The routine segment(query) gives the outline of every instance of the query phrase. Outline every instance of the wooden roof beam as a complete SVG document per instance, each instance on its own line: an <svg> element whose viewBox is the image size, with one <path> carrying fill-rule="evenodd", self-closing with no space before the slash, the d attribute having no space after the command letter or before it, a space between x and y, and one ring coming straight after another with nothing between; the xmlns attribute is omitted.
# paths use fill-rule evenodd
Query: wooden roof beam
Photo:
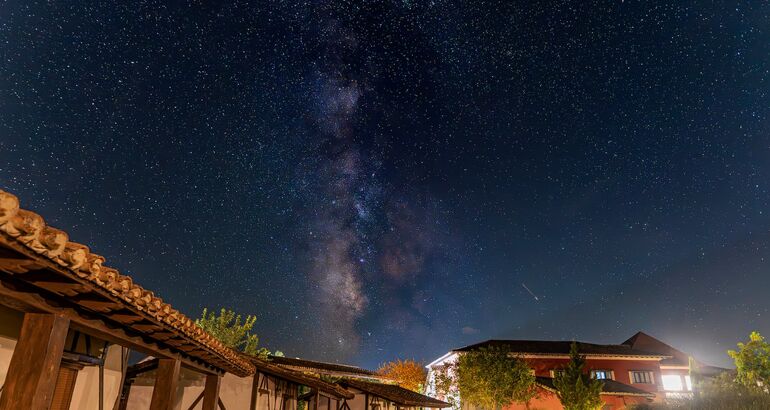
<svg viewBox="0 0 770 410"><path fill-rule="evenodd" d="M35 292L8 282L0 277L0 303L15 309L22 309L26 312L53 313L67 317L70 321L70 328L83 332L118 345L124 346L143 353L157 357L170 358L178 358L181 356L167 348L161 346L158 342L150 341L145 337L131 335L121 328L110 326L101 320L88 318L85 314L68 307L57 306ZM219 374L224 370L202 365L198 362L186 357L181 357L182 362L206 374Z"/></svg>

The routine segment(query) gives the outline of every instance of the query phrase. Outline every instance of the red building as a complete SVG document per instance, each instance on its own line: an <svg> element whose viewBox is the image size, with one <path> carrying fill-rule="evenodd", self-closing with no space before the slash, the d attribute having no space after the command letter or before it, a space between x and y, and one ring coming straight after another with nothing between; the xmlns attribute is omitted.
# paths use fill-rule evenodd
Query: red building
<svg viewBox="0 0 770 410"><path fill-rule="evenodd" d="M603 385L601 396L606 409L621 409L633 404L664 401L667 397L688 395L692 394L688 355L640 331L623 343L610 345L577 342L578 350L586 359L586 370L593 377L602 381ZM454 361L463 353L490 346L500 346L510 350L511 354L526 361L533 370L540 390L539 397L530 403L530 408L562 409L553 382L553 376L569 363L570 341L494 340L490 340L453 350L428 365L429 375L428 389L432 389L435 370ZM427 394L444 399L437 391L429 390ZM523 405L514 405L505 410L524 409ZM711 370L718 368L703 366Z"/></svg>

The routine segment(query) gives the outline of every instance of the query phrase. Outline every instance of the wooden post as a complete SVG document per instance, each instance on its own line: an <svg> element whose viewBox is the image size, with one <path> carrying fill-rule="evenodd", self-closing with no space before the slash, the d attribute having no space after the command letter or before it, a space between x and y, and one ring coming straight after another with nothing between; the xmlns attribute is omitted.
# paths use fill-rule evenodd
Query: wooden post
<svg viewBox="0 0 770 410"><path fill-rule="evenodd" d="M216 410L219 397L219 393L221 382L222 377L218 375L214 374L207 374L206 377L202 410Z"/></svg>
<svg viewBox="0 0 770 410"><path fill-rule="evenodd" d="M259 387L259 380L260 374L258 370L254 375L253 378L251 394L250 410L256 410L258 404L259 396L260 396L258 391Z"/></svg>
<svg viewBox="0 0 770 410"><path fill-rule="evenodd" d="M3 391L0 397L0 410L22 409L37 410L47 410L50 406L54 391L66 337L69 325L69 319L51 314L31 313L25 313L20 335L15 347L8 369Z"/></svg>
<svg viewBox="0 0 770 410"><path fill-rule="evenodd" d="M176 393L180 370L180 359L158 359L158 366L156 372L156 377L150 406L150 410L173 410L176 403Z"/></svg>

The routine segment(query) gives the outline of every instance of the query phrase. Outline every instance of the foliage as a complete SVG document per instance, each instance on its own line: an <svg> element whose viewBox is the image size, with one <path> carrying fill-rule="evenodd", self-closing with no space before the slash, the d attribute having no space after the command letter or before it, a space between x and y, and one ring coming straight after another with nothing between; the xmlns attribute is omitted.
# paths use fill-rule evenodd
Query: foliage
<svg viewBox="0 0 770 410"><path fill-rule="evenodd" d="M428 380L433 386L435 392L439 394L439 398L449 403L454 410L460 410L459 391L456 379L457 363L447 364L440 367L434 367L432 380Z"/></svg>
<svg viewBox="0 0 770 410"><path fill-rule="evenodd" d="M587 410L600 408L603 403L600 396L602 386L601 382L592 378L584 372L585 362L585 357L579 355L577 344L573 342L570 351L570 361L564 369L557 374L554 380L554 385L557 389L559 398L565 410Z"/></svg>
<svg viewBox="0 0 770 410"><path fill-rule="evenodd" d="M725 372L714 378L707 378L702 385L700 393L690 398L673 399L668 398L665 404L646 404L632 407L636 410L750 410L763 410L770 409L770 395L759 392L755 389L750 389L736 382L731 372Z"/></svg>
<svg viewBox="0 0 770 410"><path fill-rule="evenodd" d="M770 380L770 346L758 332L751 332L748 343L738 343L738 350L731 350L727 353L734 359L736 366L736 371L725 371L715 377L700 377L696 364L691 360L691 367L692 377L699 376L695 394L692 398L667 399L665 404L638 405L633 409L640 410L688 410L692 409L715 410L751 410L770 409L770 395L767 387Z"/></svg>
<svg viewBox="0 0 770 410"><path fill-rule="evenodd" d="M454 364L446 365L441 371L436 373L435 380L436 389L444 395L447 401L454 406L458 406L457 397L461 397L463 401L486 410L492 410L507 406L515 402L526 404L537 395L535 377L528 365L522 359L510 356L508 348L502 346L498 347L490 346L461 354Z"/></svg>
<svg viewBox="0 0 770 410"><path fill-rule="evenodd" d="M204 308L201 317L195 321L197 325L221 341L224 345L241 351L247 354L264 357L270 352L267 349L258 347L259 338L256 334L252 334L251 331L256 321L256 316L252 315L248 315L242 323L242 316L229 309L222 308L218 316L213 312L208 312L208 308Z"/></svg>
<svg viewBox="0 0 770 410"><path fill-rule="evenodd" d="M319 374L318 376L320 380L321 380L330 384L336 384L344 379L342 376L335 376L324 374Z"/></svg>
<svg viewBox="0 0 770 410"><path fill-rule="evenodd" d="M747 388L767 393L770 385L770 344L757 332L755 331L750 334L748 343L738 343L738 350L729 350L728 354L735 362L737 374L736 381Z"/></svg>
<svg viewBox="0 0 770 410"><path fill-rule="evenodd" d="M398 360L389 362L381 365L377 372L380 375L395 381L402 387L417 392L422 392L426 377L426 371L424 366L413 360L402 360Z"/></svg>

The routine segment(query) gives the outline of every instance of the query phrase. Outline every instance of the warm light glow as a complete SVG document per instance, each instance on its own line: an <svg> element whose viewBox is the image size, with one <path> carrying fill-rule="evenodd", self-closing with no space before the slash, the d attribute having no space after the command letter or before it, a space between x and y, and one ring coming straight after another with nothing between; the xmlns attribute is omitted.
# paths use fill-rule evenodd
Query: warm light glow
<svg viewBox="0 0 770 410"><path fill-rule="evenodd" d="M662 375L662 379L664 390L669 391L682 391L683 389L682 377L679 375Z"/></svg>

